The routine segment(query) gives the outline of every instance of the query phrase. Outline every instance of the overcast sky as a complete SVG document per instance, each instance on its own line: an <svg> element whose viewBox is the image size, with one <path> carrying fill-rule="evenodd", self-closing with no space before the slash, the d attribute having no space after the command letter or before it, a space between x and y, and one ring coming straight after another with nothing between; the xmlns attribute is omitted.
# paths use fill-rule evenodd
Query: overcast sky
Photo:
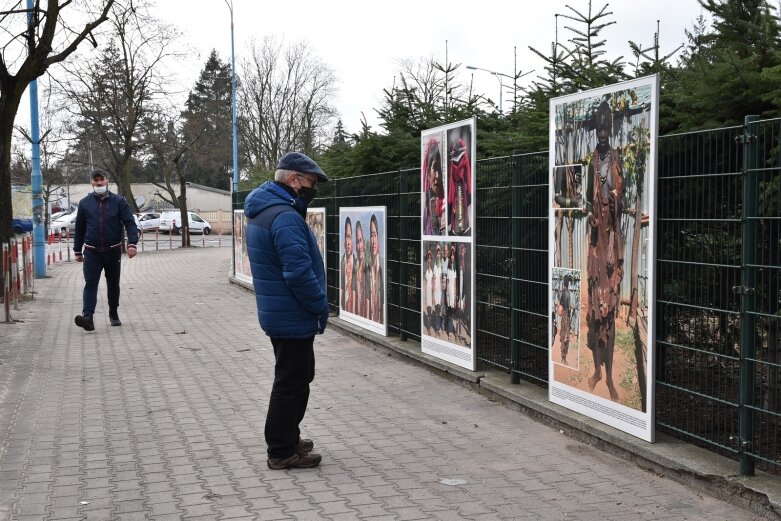
<svg viewBox="0 0 781 521"><path fill-rule="evenodd" d="M459 80L466 85L473 81L474 90L496 100L499 96L498 78L483 71L467 71L466 64L512 76L516 47L518 69L524 71L537 70L521 81L533 80L542 70L542 61L529 50L529 45L548 53L555 34L556 14L572 15L566 4L587 13L588 0L549 0L541 2L500 0L434 2L399 0L386 3L337 0L286 0L279 1L233 0L237 64L247 50L250 41L272 36L290 43L307 41L318 58L332 69L338 79L338 96L335 102L347 131L352 133L360 130L361 111L375 130L380 130L374 109L380 106L383 88L391 88L401 59L417 60L432 57L444 63L447 41L448 59L452 64L462 64ZM626 41L632 40L650 47L659 19L662 53L667 54L684 42L685 34L702 10L696 0L612 0L607 9L617 23L604 29L602 36L608 40L609 57L624 55L628 61L634 61ZM223 60L230 61L230 14L225 0L159 1L153 13L182 30L182 43L193 50L191 59L179 62L174 73L183 94L192 87L211 49L215 48ZM559 41L573 37L565 26L578 26L572 21L559 17ZM29 101L24 99L16 123L29 128ZM504 93L504 106L508 108L509 96ZM605 4L596 0L594 10Z"/></svg>
<svg viewBox="0 0 781 521"><path fill-rule="evenodd" d="M236 55L238 60L253 38L259 42L268 35L290 42L308 41L321 60L333 69L339 81L336 104L348 132L357 132L360 127L361 111L365 113L370 124L378 124L374 109L380 105L383 88L391 87L401 59L435 58L444 63L447 44L449 62L462 65L461 81L468 84L472 73L476 92L485 94L495 100L499 95L499 80L488 72L465 70L467 64L512 76L516 47L518 68L523 71L537 70L522 81L533 79L542 70L542 62L527 47L532 46L544 52L549 50L555 34L556 14L573 14L565 5L569 5L585 14L588 9L588 0L549 0L541 2L498 0L436 2L397 0L391 2L299 0L279 1L233 0ZM617 23L603 30L611 57L623 54L631 62L628 39L650 47L659 20L662 51L668 54L684 41L685 33L702 10L697 0L612 0L607 9ZM201 56L192 60L182 72L182 80L188 86L193 84L210 50L215 47L223 59L230 60L230 14L225 0L190 0L185 2L160 2L157 12L160 17L178 26L184 33L183 37ZM571 38L572 33L564 29L565 25L578 26L572 21L559 17L559 39ZM595 0L594 12L606 4Z"/></svg>

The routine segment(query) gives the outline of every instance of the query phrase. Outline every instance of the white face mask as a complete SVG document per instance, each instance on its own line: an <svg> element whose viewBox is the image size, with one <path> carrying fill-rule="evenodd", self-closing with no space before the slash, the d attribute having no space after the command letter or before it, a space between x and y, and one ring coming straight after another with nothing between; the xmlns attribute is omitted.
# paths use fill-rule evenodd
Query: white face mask
<svg viewBox="0 0 781 521"><path fill-rule="evenodd" d="M107 186L103 185L105 186L93 186L93 190L95 194L100 195L105 194L107 191Z"/></svg>

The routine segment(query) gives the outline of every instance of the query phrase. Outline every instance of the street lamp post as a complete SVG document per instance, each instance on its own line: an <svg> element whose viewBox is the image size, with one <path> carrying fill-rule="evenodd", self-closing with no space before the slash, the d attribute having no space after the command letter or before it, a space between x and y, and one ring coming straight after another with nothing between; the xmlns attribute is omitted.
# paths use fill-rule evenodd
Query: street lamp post
<svg viewBox="0 0 781 521"><path fill-rule="evenodd" d="M504 113L503 112L503 82L502 77L506 77L510 79L515 79L513 77L505 74L490 70L474 66L468 65L467 64L466 68L472 70L480 70L489 73L493 75L498 79L500 84L499 109L500 114Z"/></svg>
<svg viewBox="0 0 781 521"><path fill-rule="evenodd" d="M231 82L232 104L232 136L233 140L232 145L233 165L232 188L233 192L238 191L238 153L237 130L236 95L236 81L235 58L234 35L234 31L233 0L224 0L230 11L231 25Z"/></svg>
<svg viewBox="0 0 781 521"><path fill-rule="evenodd" d="M236 257L235 246L235 236L236 232L235 225L235 219L233 219L233 199L238 189L238 152L237 129L236 96L236 81L235 58L234 31L233 0L224 0L230 11L231 23L231 81L232 103L232 150L233 168L231 184L230 208L232 237L233 241L232 250L232 260L231 271L235 277L235 261Z"/></svg>

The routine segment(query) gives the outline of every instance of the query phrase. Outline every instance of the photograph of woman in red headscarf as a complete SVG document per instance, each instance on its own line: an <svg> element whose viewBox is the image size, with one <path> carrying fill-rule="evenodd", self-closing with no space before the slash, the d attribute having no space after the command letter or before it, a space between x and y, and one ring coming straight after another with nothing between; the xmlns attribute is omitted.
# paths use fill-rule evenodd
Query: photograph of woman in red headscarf
<svg viewBox="0 0 781 521"><path fill-rule="evenodd" d="M470 125L465 125L448 130L448 169L446 182L448 189L447 205L448 225L448 235L466 236L471 235L472 227L472 169L471 146L472 138Z"/></svg>
<svg viewBox="0 0 781 521"><path fill-rule="evenodd" d="M423 200L423 235L445 235L445 192L443 172L442 149L444 138L444 134L435 134L430 136L424 141L422 159L421 175Z"/></svg>

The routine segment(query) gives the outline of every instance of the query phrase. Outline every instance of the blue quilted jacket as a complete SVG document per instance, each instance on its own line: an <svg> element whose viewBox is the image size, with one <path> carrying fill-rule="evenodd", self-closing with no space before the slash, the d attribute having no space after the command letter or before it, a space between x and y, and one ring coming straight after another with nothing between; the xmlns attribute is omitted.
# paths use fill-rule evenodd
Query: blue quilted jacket
<svg viewBox="0 0 781 521"><path fill-rule="evenodd" d="M326 292L326 278L321 255L315 238L305 221L306 204L303 199L294 196L275 182L267 182L251 192L245 201L244 209L247 219L246 244L252 272L260 325L267 335L276 338L307 338L323 332L328 321L328 304Z"/></svg>

